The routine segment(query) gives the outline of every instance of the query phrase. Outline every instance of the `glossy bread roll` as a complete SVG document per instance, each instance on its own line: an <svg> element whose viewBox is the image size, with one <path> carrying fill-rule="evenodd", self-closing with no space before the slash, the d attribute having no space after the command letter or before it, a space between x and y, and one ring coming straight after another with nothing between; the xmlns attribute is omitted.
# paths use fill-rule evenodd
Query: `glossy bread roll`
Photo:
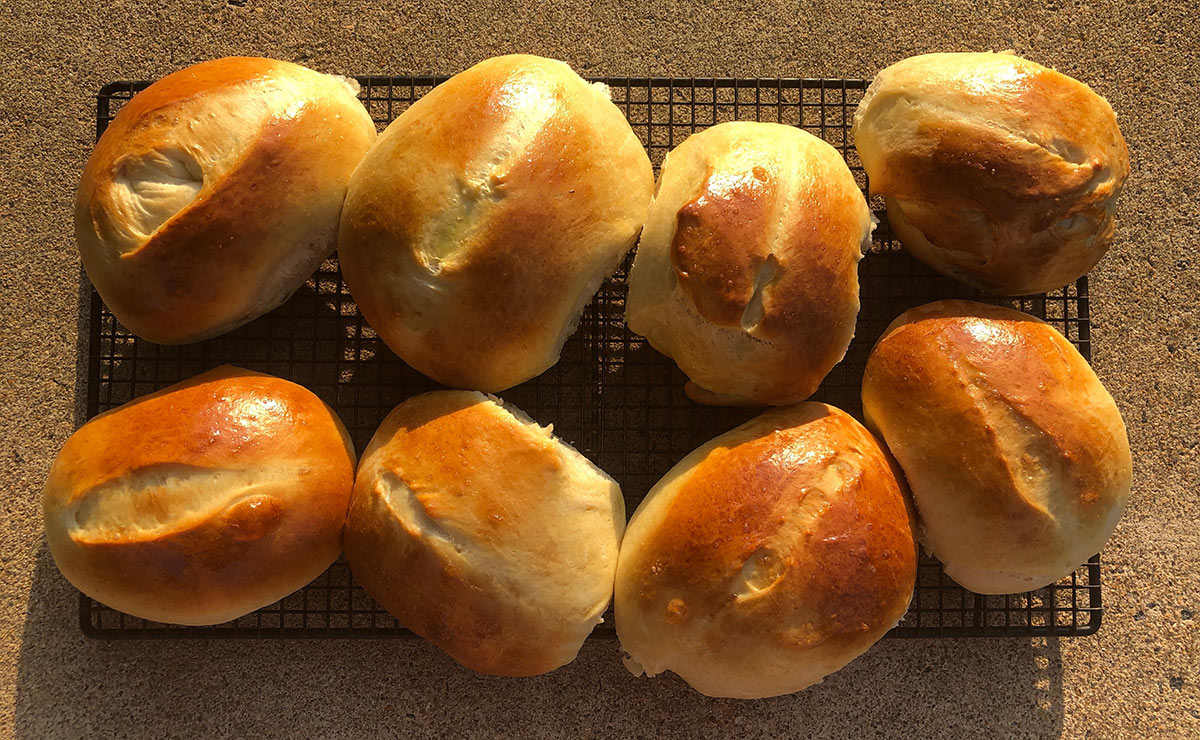
<svg viewBox="0 0 1200 740"><path fill-rule="evenodd" d="M894 320L871 352L864 374L862 394L866 423L881 434L905 473L916 503L922 544L943 562L947 574L966 588L981 593L1018 593L1059 581L1100 549L1117 524L1131 489L1131 459L1125 427L1115 403L1083 357L1061 334L1041 320L1014 310L967 301L941 301L906 311Z"/></svg>
<svg viewBox="0 0 1200 740"><path fill-rule="evenodd" d="M650 492L631 519L618 563L615 598L617 631L632 671L653 675L669 669L706 695L746 698L768 697L798 691L818 682L859 656L902 618L914 592L917 556L903 487L883 450L870 434L848 414L825 404L806 403L768 412L700 447L677 464Z"/></svg>
<svg viewBox="0 0 1200 740"><path fill-rule="evenodd" d="M358 582L402 624L437 645L465 667L491 675L524 676L545 673L571 661L610 603L618 550L626 519L619 485L580 454L514 408L475 392L441 391L409 398L387 416L362 457L345 534L346 557Z"/></svg>
<svg viewBox="0 0 1200 740"><path fill-rule="evenodd" d="M1015 295L1048 291L1075 281L1101 259L1113 238L1115 202L1129 171L1128 151L1110 104L1083 83L1009 53L953 53L919 55L888 67L878 74L857 109L853 136L874 195L885 195L890 226L913 255L945 274L992 293Z"/></svg>
<svg viewBox="0 0 1200 740"><path fill-rule="evenodd" d="M794 403L809 397L832 367L843 357L853 335L859 306L857 264L869 242L873 224L867 203L841 155L829 144L795 127L774 123L728 122L692 135L668 155L631 273L626 319L631 330L645 336L654 348L673 358L692 381L685 388L693 399L703 403L749 405Z"/></svg>
<svg viewBox="0 0 1200 740"><path fill-rule="evenodd" d="M514 55L486 60L451 78L412 105L388 127L352 178L341 228L339 255L348 285L365 318L392 350L419 371L448 386L496 392L528 380L552 366L591 297L633 244L645 218L653 187L652 167L643 148L603 85L586 83L564 63L532 56Z"/></svg>
<svg viewBox="0 0 1200 740"><path fill-rule="evenodd" d="M51 552L60 570L74 586L99 602L136 616L163 622L196 625L228 621L276 601L313 580L337 558L353 481L355 452L339 418L312 393L292 382L226 365L128 403L91 419L68 439L53 464L44 491L45 528Z"/></svg>
<svg viewBox="0 0 1200 740"><path fill-rule="evenodd" d="M376 135L372 121L355 96L358 86L352 80L321 74L287 62L255 58L226 58L201 63L164 77L125 103L101 137L84 171L75 203L76 239L90 280L121 323L146 340L169 344L198 341L228 331L281 305L334 250L339 216L350 176Z"/></svg>

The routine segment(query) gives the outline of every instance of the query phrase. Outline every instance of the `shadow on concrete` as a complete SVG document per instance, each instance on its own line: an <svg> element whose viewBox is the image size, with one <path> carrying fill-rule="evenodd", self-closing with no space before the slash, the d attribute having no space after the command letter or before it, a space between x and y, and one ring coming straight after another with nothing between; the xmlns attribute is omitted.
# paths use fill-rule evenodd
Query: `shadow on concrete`
<svg viewBox="0 0 1200 740"><path fill-rule="evenodd" d="M15 702L16 737L41 740L52 737L360 737L419 734L460 737L523 735L583 737L671 737L794 736L807 737L1060 736L1063 716L1062 664L1056 639L886 640L822 684L798 695L758 701L713 700L698 695L673 675L637 679L624 670L616 641L591 639L575 662L549 675L528 679L501 679L471 675L424 642L387 640L100 641L83 638L77 624L77 594L58 572L43 541L38 557L21 641Z"/></svg>

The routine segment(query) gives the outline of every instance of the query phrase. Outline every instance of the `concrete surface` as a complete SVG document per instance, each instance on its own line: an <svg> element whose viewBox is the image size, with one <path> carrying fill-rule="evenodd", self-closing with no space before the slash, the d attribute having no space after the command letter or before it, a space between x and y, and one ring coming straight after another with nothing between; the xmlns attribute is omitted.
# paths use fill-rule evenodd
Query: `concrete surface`
<svg viewBox="0 0 1200 740"><path fill-rule="evenodd" d="M67 0L4 0L0 5L0 278L3 368L0 383L3 494L0 677L0 727L6 737L337 737L395 735L929 737L1200 737L1200 632L1195 614L1200 605L1197 419L1197 243L1200 239L1200 119L1200 22L1192 3L961 2L919 3L859 2L840 7L778 3L560 2L513 4L466 0L434 4L235 0L78 3ZM922 51L1010 48L1092 83L1117 109L1134 159L1115 248L1093 274L1095 366L1124 411L1136 456L1135 496L1105 555L1105 623L1096 637L1068 640L886 641L822 685L798 696L758 702L712 701L691 692L677 679L635 680L621 668L615 643L590 642L575 663L547 677L517 681L471 676L420 642L96 642L83 639L75 622L75 596L48 557L41 531L38 494L53 454L76 425L78 270L69 213L75 182L93 139L93 93L110 79L156 77L195 61L238 52L295 60L329 72L453 72L485 56L519 50L561 58L590 73L776 76L867 76L891 61Z"/></svg>

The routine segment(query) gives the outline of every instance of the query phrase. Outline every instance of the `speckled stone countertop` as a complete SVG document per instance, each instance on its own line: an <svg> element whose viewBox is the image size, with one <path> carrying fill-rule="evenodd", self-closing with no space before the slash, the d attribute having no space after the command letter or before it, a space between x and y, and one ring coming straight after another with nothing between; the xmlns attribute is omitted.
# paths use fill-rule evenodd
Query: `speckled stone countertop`
<svg viewBox="0 0 1200 740"><path fill-rule="evenodd" d="M1200 537L1197 295L1200 234L1200 15L1186 3L979 2L820 4L644 1L395 3L233 0L79 3L60 0L8 0L0 5L0 301L0 418L3 497L0 594L0 734L22 738L373 737L379 735L593 737L1200 737ZM205 58L234 54L268 55L342 73L450 73L488 56L518 50L561 58L586 74L870 77L885 64L922 51L1006 48L1089 82L1116 108L1134 160L1114 249L1091 275L1094 365L1124 411L1135 455L1135 496L1104 556L1105 625L1095 637L1072 639L888 640L814 689L795 696L751 702L705 699L674 678L635 679L622 668L615 641L591 641L574 663L548 676L522 680L477 677L420 641L101 642L84 639L77 624L75 594L51 562L41 530L39 492L52 458L76 424L79 270L69 215L75 184L94 137L93 96L102 83L117 78L153 78Z"/></svg>

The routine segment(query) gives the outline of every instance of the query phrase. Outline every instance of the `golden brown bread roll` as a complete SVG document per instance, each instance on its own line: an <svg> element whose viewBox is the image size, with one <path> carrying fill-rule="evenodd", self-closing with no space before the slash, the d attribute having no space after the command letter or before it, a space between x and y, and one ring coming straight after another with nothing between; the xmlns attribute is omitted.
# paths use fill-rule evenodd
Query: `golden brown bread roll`
<svg viewBox="0 0 1200 740"><path fill-rule="evenodd" d="M337 557L353 481L355 451L339 418L311 392L286 380L225 365L92 418L68 439L53 464L43 493L46 536L59 570L81 591L104 604L136 616L163 622L195 625L225 622L278 600L320 575Z"/></svg>
<svg viewBox="0 0 1200 740"><path fill-rule="evenodd" d="M545 673L571 661L610 603L618 551L626 517L619 484L568 445L512 407L476 392L440 391L409 398L388 415L362 456L345 533L346 557L358 582L402 624L434 643L462 665L484 674L523 676Z"/></svg>
<svg viewBox="0 0 1200 740"><path fill-rule="evenodd" d="M125 103L101 137L87 165L77 193L75 219L77 242L90 280L121 323L146 340L170 344L197 341L226 332L281 305L335 248L338 220L349 177L375 137L374 125L356 95L357 83L273 59L227 58L201 63L166 76Z"/></svg>
<svg viewBox="0 0 1200 740"><path fill-rule="evenodd" d="M653 187L652 167L643 148L603 85L586 83L563 63L532 56L514 55L486 60L451 78L411 106L387 128L353 176L342 220L339 253L347 284L367 321L402 359L431 378L451 387L497 392L532 378L552 366L589 300L633 244L645 218Z"/></svg>
<svg viewBox="0 0 1200 740"><path fill-rule="evenodd" d="M692 399L705 403L747 405L795 403L810 396L830 369L843 357L853 335L859 306L857 267L874 225L866 201L841 155L831 145L795 127L774 123L728 122L693 135L668 154L630 277L626 319L631 330L646 337L654 348L673 358L692 381L685 387Z"/></svg>
<svg viewBox="0 0 1200 740"><path fill-rule="evenodd" d="M858 107L852 133L873 194L885 196L890 225L910 253L944 274L993 293L1016 295L1050 291L1076 280L1099 261L1113 240L1115 203L1129 170L1128 151L1110 104L1083 83L1010 53L952 53L915 56L886 68L875 78Z"/></svg>
<svg viewBox="0 0 1200 740"><path fill-rule="evenodd" d="M633 672L653 675L669 669L706 695L751 698L774 696L804 689L858 657L903 617L914 591L917 554L902 485L881 446L850 415L825 404L806 403L768 412L700 447L677 464L648 494L629 523L618 564L615 598L617 631Z"/></svg>
<svg viewBox="0 0 1200 740"><path fill-rule="evenodd" d="M1118 521L1131 489L1131 459L1125 427L1114 401L1076 348L1048 324L1019 311L967 301L940 301L906 311L891 324L871 352L864 374L862 394L866 423L882 436L904 471L916 502L922 544L942 561L949 576L968 589L982 593L1023 592L1050 584L1065 576L1101 548Z"/></svg>

